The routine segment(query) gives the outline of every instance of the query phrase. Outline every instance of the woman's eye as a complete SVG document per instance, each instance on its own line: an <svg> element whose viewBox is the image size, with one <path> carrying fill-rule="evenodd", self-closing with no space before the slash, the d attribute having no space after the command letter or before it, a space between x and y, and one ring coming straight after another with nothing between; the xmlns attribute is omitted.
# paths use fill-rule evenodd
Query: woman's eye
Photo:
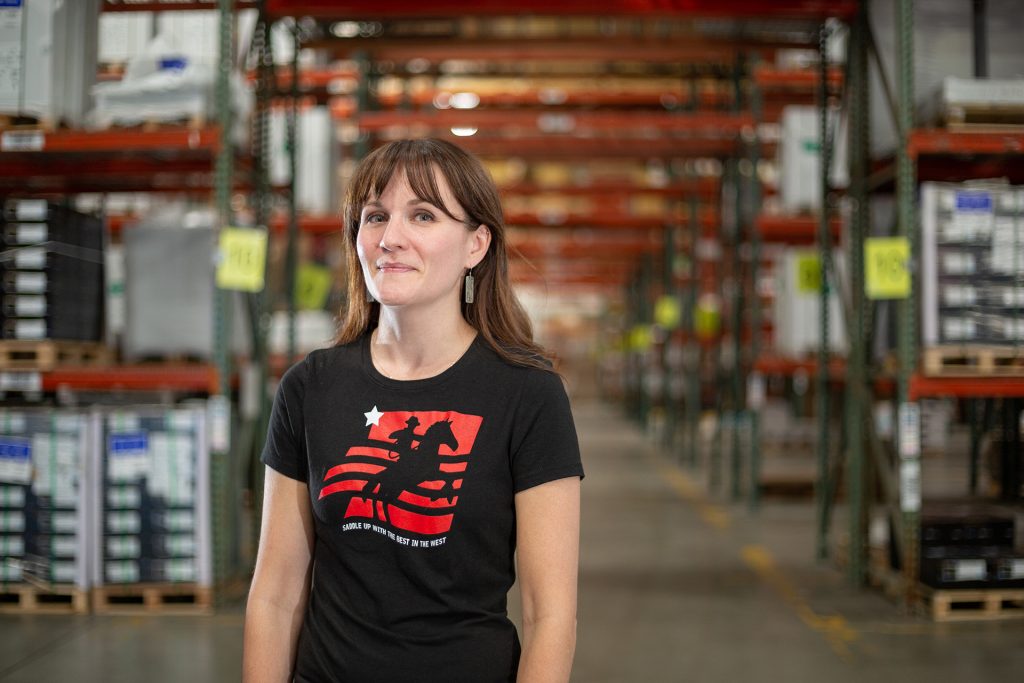
<svg viewBox="0 0 1024 683"><path fill-rule="evenodd" d="M433 221L434 217L431 213L427 212L419 212L415 214L415 220L422 222L426 222Z"/></svg>
<svg viewBox="0 0 1024 683"><path fill-rule="evenodd" d="M364 219L364 223L379 223L385 220L384 216L381 214L370 214Z"/></svg>

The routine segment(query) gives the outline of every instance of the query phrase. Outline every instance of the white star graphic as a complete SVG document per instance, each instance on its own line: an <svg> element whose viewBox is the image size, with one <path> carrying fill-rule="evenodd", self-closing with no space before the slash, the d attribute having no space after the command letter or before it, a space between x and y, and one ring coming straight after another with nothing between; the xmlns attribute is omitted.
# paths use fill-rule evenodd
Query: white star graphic
<svg viewBox="0 0 1024 683"><path fill-rule="evenodd" d="M384 413L380 412L375 405L372 410L368 412L364 413L364 415L366 418L366 426L374 425L375 426L379 426L379 421Z"/></svg>

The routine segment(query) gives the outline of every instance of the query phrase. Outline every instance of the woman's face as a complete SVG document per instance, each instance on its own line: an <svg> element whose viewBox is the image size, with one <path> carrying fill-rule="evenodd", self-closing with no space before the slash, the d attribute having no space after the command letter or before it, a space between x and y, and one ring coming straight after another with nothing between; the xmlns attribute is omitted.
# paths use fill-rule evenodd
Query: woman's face
<svg viewBox="0 0 1024 683"><path fill-rule="evenodd" d="M466 224L452 219L439 208L416 196L407 180L406 173L402 170L394 176L380 197L371 197L362 208L357 238L357 252L369 291L378 302L387 307L407 307L414 306L432 308L451 306L458 311L463 276L468 268L475 266L483 258L490 240L489 229L483 225L471 231ZM434 169L435 179L446 207L456 218L465 219L465 212L455 199L443 175Z"/></svg>

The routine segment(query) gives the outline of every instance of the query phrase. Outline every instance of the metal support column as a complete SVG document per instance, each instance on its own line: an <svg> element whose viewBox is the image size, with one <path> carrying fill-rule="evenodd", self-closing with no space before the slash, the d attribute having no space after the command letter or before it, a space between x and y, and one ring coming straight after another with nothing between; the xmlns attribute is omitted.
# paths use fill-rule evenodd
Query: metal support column
<svg viewBox="0 0 1024 683"><path fill-rule="evenodd" d="M261 292L246 294L249 305L252 339L252 365L257 404L254 415L245 416L244 422L239 428L240 451L244 456L242 464L250 485L254 503L250 518L250 532L254 541L259 538L264 471L258 457L264 442L270 414L270 398L266 390L268 367L267 337L268 333L267 293L265 288ZM256 56L256 106L253 114L251 131L253 205L255 225L266 228L270 223L273 200L269 176L270 154L269 134L271 105L277 90L277 80L271 40L271 23L262 8L252 37L251 52ZM264 282L266 282L269 259L264 261Z"/></svg>
<svg viewBox="0 0 1024 683"><path fill-rule="evenodd" d="M817 557L822 560L828 556L827 535L831 487L829 471L830 449L830 404L829 347L831 275L830 192L830 174L832 159L832 139L829 128L830 123L827 45L830 31L827 25L822 24L819 35L819 146L821 205L819 211L818 238L820 273L820 310L819 347L817 361L816 406L818 421L817 459L818 463L818 484L815 491L818 510Z"/></svg>
<svg viewBox="0 0 1024 683"><path fill-rule="evenodd" d="M676 418L676 404L673 394L673 380L670 364L673 329L669 324L664 330L665 336L661 354L662 386L662 402L664 414L663 427L663 445L667 451L671 451L675 440ZM662 291L664 296L672 297L678 306L674 278L675 242L675 224L665 225L663 236Z"/></svg>
<svg viewBox="0 0 1024 683"><path fill-rule="evenodd" d="M232 120L229 80L232 67L232 0L219 0L219 56L215 93L216 111L220 137L215 168L215 201L219 227L231 225L233 221L231 202L233 163L233 149L230 136ZM229 409L218 414L227 424L213 425L214 430L226 430L228 448L221 450L211 450L211 505L213 540L214 583L221 584L229 577L231 559L233 555L231 544L236 540L232 525L234 493L231 489L230 473L233 469L231 465L232 423ZM232 301L228 291L214 287L214 354L218 377L218 391L213 399L221 405L230 406L232 366L230 352L231 346L230 335L232 315Z"/></svg>
<svg viewBox="0 0 1024 683"><path fill-rule="evenodd" d="M853 585L864 585L867 579L868 517L865 422L868 415L863 397L866 392L867 337L866 333L867 305L864 277L864 242L869 230L869 203L867 181L869 170L869 103L867 40L866 33L868 24L867 7L866 2L860 6L850 32L847 91L849 100L850 197L852 204L849 263L852 318L849 331L850 347L845 400L847 441L845 482L849 519L849 557L848 576Z"/></svg>
<svg viewBox="0 0 1024 683"><path fill-rule="evenodd" d="M744 271L740 250L742 242L743 205L741 188L742 182L738 161L734 161L735 175L735 217L730 236L733 267L732 277L733 289L732 316L733 348L732 393L733 427L731 457L731 500L739 500L742 493L742 469L743 465L742 440L745 412L745 368L743 348L743 324L745 310ZM746 56L741 53L738 57L734 73L735 107L738 112L742 104L743 90L743 79L746 68Z"/></svg>
<svg viewBox="0 0 1024 683"><path fill-rule="evenodd" d="M763 317L759 284L762 249L761 237L756 224L756 218L761 209L762 191L758 170L761 154L759 133L756 126L760 123L763 111L761 91L755 87L751 92L751 110L755 124L749 143L749 157L751 164L749 180L750 204L750 215L742 215L741 220L746 227L751 247L751 260L750 271L751 293L750 313L751 343L750 348L751 370L750 379L760 383L758 401L764 398L763 376L755 375L753 366L760 354ZM751 510L757 510L760 502L761 472L760 427L761 405L748 405L750 426L749 463L749 505ZM748 401L753 402L750 391L748 386ZM752 69L757 65L753 62Z"/></svg>
<svg viewBox="0 0 1024 683"><path fill-rule="evenodd" d="M898 235L907 237L910 247L911 292L909 296L898 303L898 347L899 369L897 388L898 422L898 475L903 532L902 556L907 602L914 600L918 578L919 520L920 514L920 465L919 434L912 433L912 429L919 429L919 421L914 419L918 405L908 403L910 378L917 365L917 324L915 260L919 254L915 212L916 178L914 162L909 153L908 138L913 125L914 100L913 75L913 0L898 0L896 13L898 104L898 131L896 191L897 195Z"/></svg>
<svg viewBox="0 0 1024 683"><path fill-rule="evenodd" d="M288 215L288 237L285 262L285 288L288 299L288 318L287 361L288 365L295 363L297 354L296 327L297 306L296 295L298 225L297 186L296 179L297 173L298 139L297 130L298 120L300 35L298 25L292 24L293 45L289 104L287 116L286 140L289 166Z"/></svg>
<svg viewBox="0 0 1024 683"><path fill-rule="evenodd" d="M698 254L698 246L700 239L699 204L697 194L692 194L688 201L689 208L690 258L688 298L685 308L687 339L686 343L688 351L686 360L689 371L686 384L687 390L686 410L687 416L687 462L690 467L696 467L699 459L699 420L701 409L702 381L703 372L702 361L702 347L696 335L696 312L699 289L701 285L699 277L700 270Z"/></svg>

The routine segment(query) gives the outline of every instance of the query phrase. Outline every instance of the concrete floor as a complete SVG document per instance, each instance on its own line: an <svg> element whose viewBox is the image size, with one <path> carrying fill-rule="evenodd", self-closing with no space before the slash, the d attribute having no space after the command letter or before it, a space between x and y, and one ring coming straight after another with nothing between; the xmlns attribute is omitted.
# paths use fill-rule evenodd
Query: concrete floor
<svg viewBox="0 0 1024 683"><path fill-rule="evenodd" d="M707 495L698 476L679 470L613 409L592 402L575 406L586 466L580 583L579 638L573 681L587 683L771 681L885 682L1019 680L1024 667L1024 621L936 624L919 617L901 615L898 608L876 593L849 588L838 570L812 561L814 515L812 502L765 502L758 516ZM0 615L0 681L14 683L72 680L79 683L231 681L239 679L243 614L240 604L208 617L69 617Z"/></svg>

